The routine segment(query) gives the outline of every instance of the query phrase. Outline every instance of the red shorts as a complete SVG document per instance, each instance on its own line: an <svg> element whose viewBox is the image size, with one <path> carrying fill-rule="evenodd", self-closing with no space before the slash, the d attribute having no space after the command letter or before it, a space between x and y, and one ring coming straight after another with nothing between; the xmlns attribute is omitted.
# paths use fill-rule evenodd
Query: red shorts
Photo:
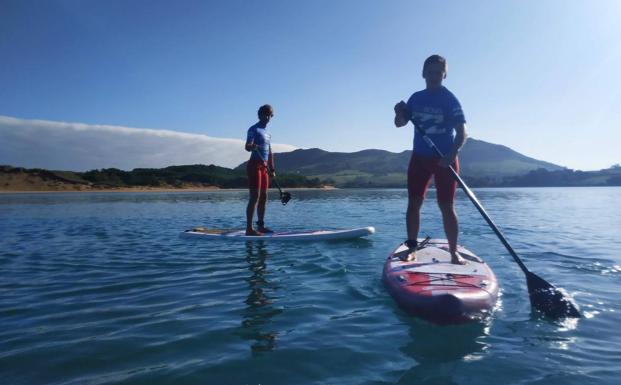
<svg viewBox="0 0 621 385"><path fill-rule="evenodd" d="M269 178L268 171L267 167L264 162L260 160L250 159L247 164L246 168L248 179L248 185L249 189L256 189L260 191L266 191L269 187Z"/></svg>
<svg viewBox="0 0 621 385"><path fill-rule="evenodd" d="M408 198L418 197L424 199L431 180L431 176L434 175L434 180L437 193L437 202L453 202L456 190L457 183L451 174L449 167L445 168L438 165L440 158L436 157L424 157L419 155L413 154L410 161L408 169ZM456 158L453 168L459 173L459 161Z"/></svg>

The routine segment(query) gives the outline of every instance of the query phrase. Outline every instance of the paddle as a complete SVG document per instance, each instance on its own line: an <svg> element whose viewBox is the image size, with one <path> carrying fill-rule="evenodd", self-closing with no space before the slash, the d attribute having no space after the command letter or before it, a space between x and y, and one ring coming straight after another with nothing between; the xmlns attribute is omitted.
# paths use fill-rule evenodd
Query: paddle
<svg viewBox="0 0 621 385"><path fill-rule="evenodd" d="M278 189L280 197L280 200L283 206L287 204L291 199L292 197L290 193L288 192L283 192L276 178L275 173L272 177L272 178ZM261 160L267 164L267 161L263 158L261 154L257 149L253 149L254 152L258 155Z"/></svg>
<svg viewBox="0 0 621 385"><path fill-rule="evenodd" d="M526 278L531 305L536 310L542 313L546 316L554 319L569 317L577 318L581 316L577 305L573 300L563 289L557 288L532 272L528 270L499 229L494 223L489 216L474 194L457 173L452 166L448 165L452 175L462 189L489 225L524 273ZM425 142L442 158L444 156L422 129L418 127L414 124L415 128L419 134L421 134Z"/></svg>
<svg viewBox="0 0 621 385"><path fill-rule="evenodd" d="M277 180L275 175L273 175L272 178L277 187L279 191L281 203L284 205L285 205L290 201L292 197L290 193L288 192L283 192Z"/></svg>

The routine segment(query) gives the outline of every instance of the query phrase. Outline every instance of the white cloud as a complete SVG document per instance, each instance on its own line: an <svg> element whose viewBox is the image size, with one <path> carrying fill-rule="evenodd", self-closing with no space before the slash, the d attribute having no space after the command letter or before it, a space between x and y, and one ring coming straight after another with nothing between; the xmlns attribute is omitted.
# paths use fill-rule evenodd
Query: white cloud
<svg viewBox="0 0 621 385"><path fill-rule="evenodd" d="M226 167L235 167L247 159L249 155L244 149L244 141L240 139L213 138L205 135L185 133L175 131L124 127L120 126L95 125L37 120L25 120L0 115L0 164L34 168L80 171L112 167L127 170L140 167L159 168L173 165L196 164L213 164ZM273 152L286 152L294 150L295 146L284 144L272 144Z"/></svg>

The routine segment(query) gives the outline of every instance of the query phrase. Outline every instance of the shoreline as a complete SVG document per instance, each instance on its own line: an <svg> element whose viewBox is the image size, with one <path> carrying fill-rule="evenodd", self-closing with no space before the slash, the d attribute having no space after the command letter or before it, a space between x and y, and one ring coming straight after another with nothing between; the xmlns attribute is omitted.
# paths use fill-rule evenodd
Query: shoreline
<svg viewBox="0 0 621 385"><path fill-rule="evenodd" d="M159 193L211 192L237 192L248 191L248 188L230 188L208 187L198 188L129 188L107 189L61 190L0 190L0 195L15 194L41 194L64 193ZM474 189L527 189L552 188L598 188L621 187L621 186L596 186L497 186L471 187ZM285 188L282 191L305 191L324 190L326 191L348 189L387 189L406 190L406 187L387 187L343 188L328 186L326 187L307 187ZM269 191L277 193L277 188L270 188ZM429 189L434 190L433 186Z"/></svg>
<svg viewBox="0 0 621 385"><path fill-rule="evenodd" d="M143 193L147 192L160 193L189 192L232 192L247 191L247 188L231 188L209 187L174 188L164 187L160 188L152 187L153 188L144 187L134 188L127 187L123 188L99 189L90 189L78 190L79 189L66 190L0 190L0 194L30 194L67 193ZM339 188L329 186L331 187L308 187L286 188L283 190L290 191L315 190L338 190ZM275 188L270 188L269 191L279 191Z"/></svg>

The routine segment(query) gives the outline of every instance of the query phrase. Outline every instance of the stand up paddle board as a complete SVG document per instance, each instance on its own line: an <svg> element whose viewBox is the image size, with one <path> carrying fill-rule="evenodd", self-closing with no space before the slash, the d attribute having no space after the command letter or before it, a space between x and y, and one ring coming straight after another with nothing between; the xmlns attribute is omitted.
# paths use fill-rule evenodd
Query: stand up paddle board
<svg viewBox="0 0 621 385"><path fill-rule="evenodd" d="M334 230L298 231L291 231L267 233L260 236L249 236L245 235L245 230L228 230L210 229L200 227L182 232L180 236L186 238L191 238L209 240L225 240L248 241L319 241L349 239L367 236L373 234L375 231L374 227L368 227L352 229Z"/></svg>
<svg viewBox="0 0 621 385"><path fill-rule="evenodd" d="M424 246L417 251L415 261L406 262L394 254L407 250L406 246L402 244L389 255L385 263L383 273L383 282L390 295L403 310L412 315L437 324L458 324L480 319L491 312L497 300L499 287L495 275L489 266L473 253L459 245L457 250L466 261L465 265L452 264L447 239L430 239L425 245L421 238L418 243Z"/></svg>

